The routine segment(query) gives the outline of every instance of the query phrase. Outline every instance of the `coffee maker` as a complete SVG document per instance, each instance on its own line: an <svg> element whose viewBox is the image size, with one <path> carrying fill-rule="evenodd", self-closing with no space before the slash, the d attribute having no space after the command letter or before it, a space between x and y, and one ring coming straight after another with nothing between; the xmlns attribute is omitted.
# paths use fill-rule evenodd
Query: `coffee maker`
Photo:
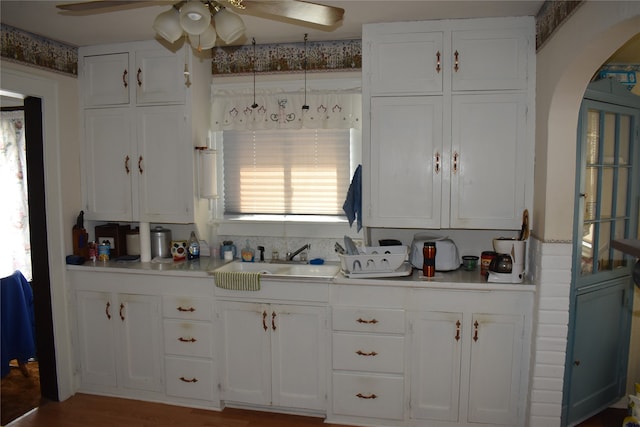
<svg viewBox="0 0 640 427"><path fill-rule="evenodd" d="M489 267L489 271L487 281L495 283L520 283L524 282L525 270L526 241L513 238L497 238L493 240L494 250L497 254Z"/></svg>

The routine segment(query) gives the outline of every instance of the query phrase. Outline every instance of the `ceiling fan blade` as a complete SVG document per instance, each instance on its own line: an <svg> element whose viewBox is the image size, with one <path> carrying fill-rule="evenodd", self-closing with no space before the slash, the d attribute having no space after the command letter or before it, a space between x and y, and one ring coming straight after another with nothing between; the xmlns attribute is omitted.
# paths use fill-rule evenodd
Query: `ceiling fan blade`
<svg viewBox="0 0 640 427"><path fill-rule="evenodd" d="M94 1L60 4L56 5L57 8L69 12L93 12L98 13L103 9L107 9L120 8L132 6L139 7L148 6L148 3L160 3L157 1L138 1L134 0L130 1L120 0L100 0L98 1Z"/></svg>
<svg viewBox="0 0 640 427"><path fill-rule="evenodd" d="M342 20L344 13L344 9L336 7L298 0L264 0L256 1L246 0L242 2L246 7L246 12L251 13L255 12L269 15L273 15L330 27L338 23Z"/></svg>

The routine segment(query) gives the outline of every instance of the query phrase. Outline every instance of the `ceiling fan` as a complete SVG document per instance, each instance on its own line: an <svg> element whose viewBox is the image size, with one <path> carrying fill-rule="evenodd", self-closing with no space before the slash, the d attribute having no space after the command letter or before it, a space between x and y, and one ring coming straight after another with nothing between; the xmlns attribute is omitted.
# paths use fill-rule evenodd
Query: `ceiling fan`
<svg viewBox="0 0 640 427"><path fill-rule="evenodd" d="M192 46L199 50L213 48L218 37L226 44L232 43L243 35L245 30L244 22L238 15L229 11L225 6L229 6L234 10L240 10L248 14L254 14L264 17L283 18L330 29L343 19L344 9L301 0L192 0L174 2L106 0L58 4L57 8L70 13L84 14L101 13L125 8L150 6L164 3L171 4L171 8L156 17L153 27L160 36L171 43L175 42L186 33Z"/></svg>

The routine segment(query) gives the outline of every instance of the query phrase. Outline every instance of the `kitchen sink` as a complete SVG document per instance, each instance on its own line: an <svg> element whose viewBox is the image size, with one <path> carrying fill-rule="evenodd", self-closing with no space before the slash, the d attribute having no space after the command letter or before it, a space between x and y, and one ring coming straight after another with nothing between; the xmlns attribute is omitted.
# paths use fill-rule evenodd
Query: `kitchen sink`
<svg viewBox="0 0 640 427"><path fill-rule="evenodd" d="M266 276L291 277L308 277L329 279L334 277L337 273L339 269L339 265L335 264L326 264L318 265L312 264L263 262L258 263L237 261L232 261L214 270L214 272L236 272L259 273Z"/></svg>

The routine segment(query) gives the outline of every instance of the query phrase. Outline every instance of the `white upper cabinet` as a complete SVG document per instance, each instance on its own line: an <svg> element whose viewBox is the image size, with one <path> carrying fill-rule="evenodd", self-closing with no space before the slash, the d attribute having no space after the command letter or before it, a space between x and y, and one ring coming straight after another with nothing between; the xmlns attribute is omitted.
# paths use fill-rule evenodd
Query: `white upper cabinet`
<svg viewBox="0 0 640 427"><path fill-rule="evenodd" d="M406 227L439 226L441 211L439 203L435 204L434 200L440 201L443 175L442 122L442 96L413 96L411 97L377 97L371 99L371 170L376 172L370 175L372 216L376 218L376 225L393 227L401 224Z"/></svg>
<svg viewBox="0 0 640 427"><path fill-rule="evenodd" d="M363 27L363 169L363 217L365 226L377 227L487 229L519 229L522 212L533 202L533 175L535 63L533 18L524 17L371 24Z"/></svg>
<svg viewBox="0 0 640 427"><path fill-rule="evenodd" d="M429 93L442 91L443 81L442 73L443 32L416 32L411 33L371 34L367 47L370 51L369 64L369 73L371 85L371 93L376 95L408 93Z"/></svg>
<svg viewBox="0 0 640 427"><path fill-rule="evenodd" d="M140 105L149 104L184 103L186 98L186 91L187 87L184 73L185 63L183 55L175 54L162 47L161 49L147 50L136 52L135 59L135 75L136 103Z"/></svg>
<svg viewBox="0 0 640 427"><path fill-rule="evenodd" d="M456 31L452 31L452 55L450 59L452 74L452 87L453 91L474 90L493 90L526 89L527 83L528 50L529 40L528 34L520 28L508 28L506 29L491 29Z"/></svg>
<svg viewBox="0 0 640 427"><path fill-rule="evenodd" d="M123 105L129 104L130 95L129 82L129 52L117 53L87 56L81 59L84 67L81 76L83 97L85 106Z"/></svg>
<svg viewBox="0 0 640 427"><path fill-rule="evenodd" d="M209 61L195 57L188 46L174 54L154 41L80 48L80 74L84 117L83 176L84 208L87 219L102 221L140 221L164 223L194 223L202 220L204 203L196 197L195 164L195 145L206 145L209 110L208 91L203 90L196 93L189 89L184 74L185 62L191 73L190 80L204 89L208 87L211 70Z"/></svg>
<svg viewBox="0 0 640 427"><path fill-rule="evenodd" d="M452 101L452 133L451 152L449 160L451 173L450 227L457 228L509 229L518 224L526 207L525 196L526 144L525 128L526 120L526 96L520 92L508 94L488 94L454 95Z"/></svg>
<svg viewBox="0 0 640 427"><path fill-rule="evenodd" d="M184 55L176 54L162 47L150 49L139 48L132 46L130 50L116 53L107 51L103 52L99 49L91 50L81 58L82 68L81 74L84 105L85 108L109 106L127 105L131 102L135 105L185 103L187 88L184 75L185 59Z"/></svg>

